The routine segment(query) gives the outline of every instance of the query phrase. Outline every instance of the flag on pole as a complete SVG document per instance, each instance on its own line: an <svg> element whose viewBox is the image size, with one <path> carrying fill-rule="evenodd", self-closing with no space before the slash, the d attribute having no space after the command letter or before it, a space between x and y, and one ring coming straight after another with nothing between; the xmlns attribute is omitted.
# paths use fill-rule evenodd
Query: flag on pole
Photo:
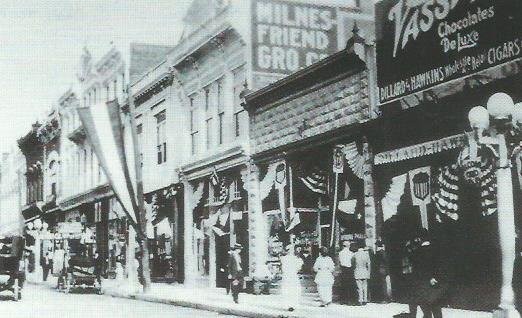
<svg viewBox="0 0 522 318"><path fill-rule="evenodd" d="M219 179L216 168L215 167L210 178L210 182L212 185L212 186L216 187L219 183Z"/></svg>
<svg viewBox="0 0 522 318"><path fill-rule="evenodd" d="M89 141L108 180L116 196L120 202L126 214L135 225L140 224L136 221L139 220L135 185L136 175L134 165L134 149L129 128L124 134L124 128L120 114L120 109L119 104L115 101L94 104L89 107L81 107L77 109L88 140Z"/></svg>

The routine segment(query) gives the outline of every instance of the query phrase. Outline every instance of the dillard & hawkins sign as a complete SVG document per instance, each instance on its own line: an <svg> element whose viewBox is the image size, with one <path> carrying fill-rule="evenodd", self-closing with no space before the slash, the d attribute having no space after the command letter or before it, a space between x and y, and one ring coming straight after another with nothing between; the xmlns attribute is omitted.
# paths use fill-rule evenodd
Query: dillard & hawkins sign
<svg viewBox="0 0 522 318"><path fill-rule="evenodd" d="M376 5L377 57L379 96L380 103L385 103L412 93L418 92L448 81L463 77L512 60L522 57L522 1L518 0L384 0Z"/></svg>

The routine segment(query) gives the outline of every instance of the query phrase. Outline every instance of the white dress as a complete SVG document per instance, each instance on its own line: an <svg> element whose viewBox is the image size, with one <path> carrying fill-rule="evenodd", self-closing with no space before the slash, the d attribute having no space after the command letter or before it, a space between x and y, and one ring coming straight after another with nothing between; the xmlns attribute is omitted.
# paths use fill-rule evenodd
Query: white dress
<svg viewBox="0 0 522 318"><path fill-rule="evenodd" d="M289 308L295 308L299 305L299 301L301 294L301 286L299 278L298 273L301 268L303 264L302 259L294 255L288 255L281 257L282 275L281 290L283 298L288 305Z"/></svg>
<svg viewBox="0 0 522 318"><path fill-rule="evenodd" d="M335 269L335 265L333 261L330 257L326 256L319 256L316 260L313 268L316 273L315 282L317 285L318 292L320 297L323 304L328 304L332 302L332 290L334 282L334 278L333 273Z"/></svg>

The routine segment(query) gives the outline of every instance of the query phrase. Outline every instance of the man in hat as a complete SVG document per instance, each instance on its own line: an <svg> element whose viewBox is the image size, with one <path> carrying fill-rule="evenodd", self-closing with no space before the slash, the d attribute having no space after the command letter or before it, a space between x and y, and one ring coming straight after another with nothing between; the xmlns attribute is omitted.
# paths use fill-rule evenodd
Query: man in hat
<svg viewBox="0 0 522 318"><path fill-rule="evenodd" d="M343 301L347 304L354 302L355 290L355 284L354 273L352 265L352 259L354 254L353 247L351 248L351 242L347 240L343 242L343 249L339 253L339 259L341 274L342 279L344 288L343 295Z"/></svg>
<svg viewBox="0 0 522 318"><path fill-rule="evenodd" d="M230 282L233 299L235 303L238 303L238 296L242 286L242 281L243 277L241 260L240 253L242 249L242 245L237 243L233 247L233 251L229 254L228 267L228 278Z"/></svg>

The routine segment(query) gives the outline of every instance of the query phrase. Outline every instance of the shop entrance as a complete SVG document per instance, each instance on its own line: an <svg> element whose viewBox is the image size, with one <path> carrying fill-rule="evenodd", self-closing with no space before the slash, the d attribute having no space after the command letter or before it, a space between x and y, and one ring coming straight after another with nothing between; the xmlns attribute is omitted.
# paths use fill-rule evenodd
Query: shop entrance
<svg viewBox="0 0 522 318"><path fill-rule="evenodd" d="M422 163L416 160L386 167L386 172L394 174L380 184L383 191L381 199L385 221L383 231L386 248L389 260L389 268L392 281L392 289L394 300L407 303L412 294L411 275L413 271L412 259L420 233L423 227L423 210L427 213L430 240L434 248L438 271L449 282L446 301L451 307L474 310L492 310L498 305L500 281L500 254L496 212L489 215L484 211L483 189L479 186L471 184L462 177L462 171L458 169L454 170L454 194L457 218L452 219L442 214L436 206L436 202L431 198L424 210L416 200L415 195L424 185L409 176L420 168L428 167L427 172L430 176L431 195L440 192L439 176L444 169L455 162L458 153L452 153L425 158ZM395 200L396 207L391 209Z"/></svg>
<svg viewBox="0 0 522 318"><path fill-rule="evenodd" d="M229 251L230 241L230 235L226 235L220 236L215 235L216 262L216 287L221 288L225 288L228 283L227 273Z"/></svg>

